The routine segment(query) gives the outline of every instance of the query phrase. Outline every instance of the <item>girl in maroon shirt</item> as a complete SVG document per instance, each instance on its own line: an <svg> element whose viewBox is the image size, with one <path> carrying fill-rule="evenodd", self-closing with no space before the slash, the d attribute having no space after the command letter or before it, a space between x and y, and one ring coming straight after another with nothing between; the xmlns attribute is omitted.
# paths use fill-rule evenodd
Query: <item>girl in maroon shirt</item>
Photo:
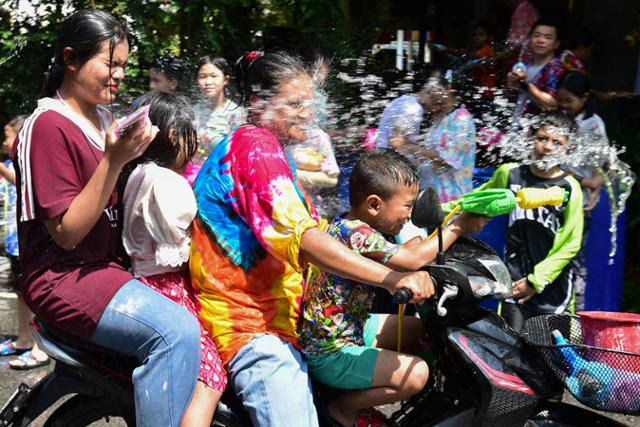
<svg viewBox="0 0 640 427"><path fill-rule="evenodd" d="M123 166L143 152L152 139L154 131L150 124L139 123L117 140L113 135L114 126L110 112L98 105L111 103L123 78L129 50L128 37L124 26L108 13L96 10L81 10L70 16L61 26L54 58L45 85L45 97L38 101L38 107L27 120L13 149L18 191L19 245L21 257L19 280L24 299L35 314L44 321L100 345L138 358L140 365L133 372L136 402L137 426L177 426L194 390L199 366L199 328L194 318L183 308L133 279L126 269L121 244L121 206L114 188Z"/></svg>

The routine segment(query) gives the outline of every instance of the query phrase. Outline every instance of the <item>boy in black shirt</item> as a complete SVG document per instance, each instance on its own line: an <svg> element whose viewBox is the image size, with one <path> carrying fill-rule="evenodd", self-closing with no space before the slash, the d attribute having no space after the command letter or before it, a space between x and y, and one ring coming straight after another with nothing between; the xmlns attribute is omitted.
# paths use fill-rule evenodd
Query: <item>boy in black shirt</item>
<svg viewBox="0 0 640 427"><path fill-rule="evenodd" d="M502 303L502 314L513 328L520 331L526 318L545 313L560 313L573 310L575 268L572 261L580 249L583 230L583 197L579 182L560 168L560 164L553 165L555 155L567 148L568 135L572 125L564 116L548 115L540 117L538 128L534 130L534 154L537 161L528 165L506 164L499 167L490 180L477 189L508 188L515 193L521 188L560 186L570 193L569 201L560 206L544 206L534 209L524 209L517 207L510 214L506 238L505 261L513 280L513 298Z"/></svg>

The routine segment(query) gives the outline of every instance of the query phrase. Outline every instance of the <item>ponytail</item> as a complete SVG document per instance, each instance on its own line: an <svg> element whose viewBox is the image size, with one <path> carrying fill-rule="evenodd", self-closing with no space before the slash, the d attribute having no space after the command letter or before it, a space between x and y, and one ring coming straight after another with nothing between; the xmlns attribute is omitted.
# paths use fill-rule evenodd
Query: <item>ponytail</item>
<svg viewBox="0 0 640 427"><path fill-rule="evenodd" d="M99 52L103 41L108 40L110 44L110 54L113 54L116 45L121 42L128 42L128 34L125 26L109 13L95 9L86 9L75 12L62 23L58 32L56 49L43 83L42 96L50 97L54 95L61 85L67 64L63 56L65 48L72 48L72 54L68 61L81 67Z"/></svg>
<svg viewBox="0 0 640 427"><path fill-rule="evenodd" d="M54 96L58 88L61 86L63 78L65 66L61 55L56 55L51 61L44 80L41 95L45 97L50 97Z"/></svg>

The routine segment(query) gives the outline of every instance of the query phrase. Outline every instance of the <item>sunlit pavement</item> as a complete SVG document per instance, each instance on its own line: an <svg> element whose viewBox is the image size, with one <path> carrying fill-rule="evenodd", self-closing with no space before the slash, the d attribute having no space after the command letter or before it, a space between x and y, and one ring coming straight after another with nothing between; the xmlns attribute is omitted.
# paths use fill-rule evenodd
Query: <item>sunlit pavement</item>
<svg viewBox="0 0 640 427"><path fill-rule="evenodd" d="M10 288L4 287L8 276L6 270L8 259L0 256L0 338L15 338L18 330L17 317L17 298L15 293ZM54 364L50 363L48 366L26 371L21 371L10 369L9 365L9 361L15 358L15 356L0 357L0 405L4 405L6 401L12 394L20 383L24 381L30 384L35 384L53 368ZM33 427L39 427L43 425L47 418L63 401L62 399L55 407L47 411L32 424ZM102 425L106 426L110 425L103 422L92 424L98 426Z"/></svg>
<svg viewBox="0 0 640 427"><path fill-rule="evenodd" d="M28 371L18 371L10 369L8 363L16 356L9 356L5 357L0 357L0 405L3 405L22 380L34 383L41 377L53 368L53 363L46 367L36 369ZM3 286L6 280L7 275L4 269L6 258L0 257L0 337L15 337L18 328L17 321L16 305L17 301L16 295L10 289ZM630 426L634 426L640 427L640 417L625 416L621 415L607 414L613 418ZM397 409L397 405L386 405L382 409L387 415ZM46 418L53 410L49 410L42 418L42 420L38 419L32 426L37 427L41 426ZM578 403L571 397L569 393L565 393L564 400L575 404Z"/></svg>
<svg viewBox="0 0 640 427"><path fill-rule="evenodd" d="M15 356L0 357L0 405L3 405L22 381L27 381L34 384L52 368L54 364L50 364L46 367L25 371L20 371L9 369L9 361L15 358ZM16 305L17 301L16 294L9 289L4 287L0 284L0 336L8 338L15 338L18 329ZM0 274L0 281L6 279L6 275ZM37 422L31 425L38 426L43 424ZM0 261L0 268L4 264Z"/></svg>

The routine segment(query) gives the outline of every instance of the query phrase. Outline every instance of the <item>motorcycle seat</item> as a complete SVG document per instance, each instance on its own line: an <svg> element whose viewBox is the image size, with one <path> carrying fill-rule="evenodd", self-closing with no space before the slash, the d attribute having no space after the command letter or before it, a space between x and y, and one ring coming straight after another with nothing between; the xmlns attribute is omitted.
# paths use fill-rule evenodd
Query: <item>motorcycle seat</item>
<svg viewBox="0 0 640 427"><path fill-rule="evenodd" d="M65 331L44 322L36 318L35 322L37 331L43 339L51 342L60 350L64 352L67 360L70 358L80 364L102 370L106 370L111 372L115 371L122 376L130 378L133 370L139 363L134 357L121 354L114 351L82 339ZM55 359L56 355L50 355Z"/></svg>

